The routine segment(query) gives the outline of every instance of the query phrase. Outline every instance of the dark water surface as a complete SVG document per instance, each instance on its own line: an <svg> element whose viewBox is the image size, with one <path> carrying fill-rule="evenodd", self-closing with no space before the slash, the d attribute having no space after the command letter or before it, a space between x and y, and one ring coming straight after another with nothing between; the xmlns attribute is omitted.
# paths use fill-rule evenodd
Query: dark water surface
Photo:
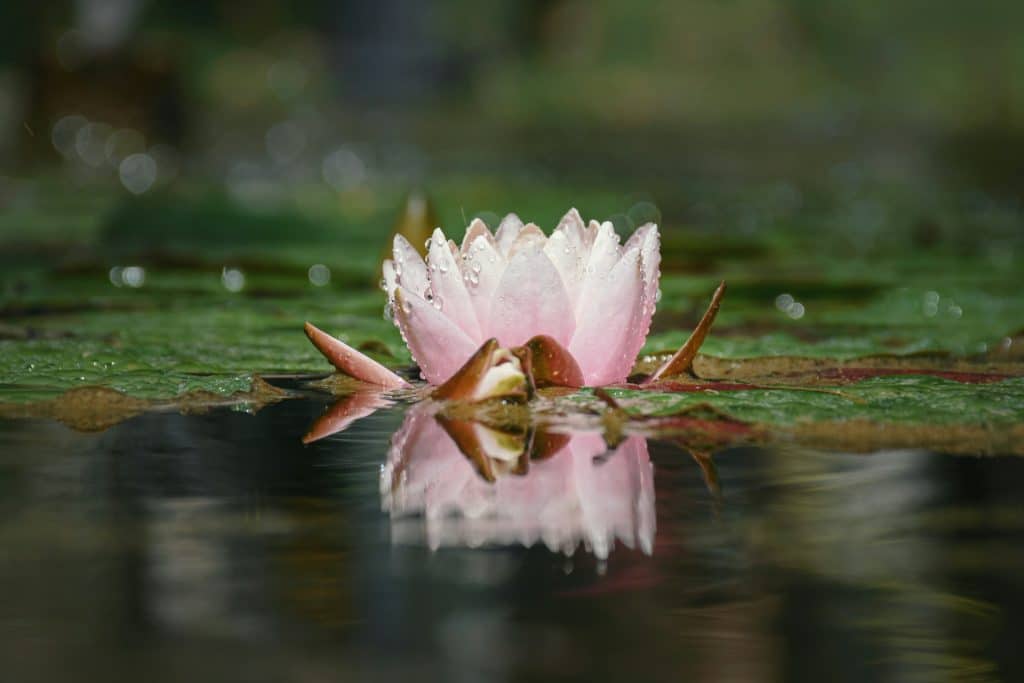
<svg viewBox="0 0 1024 683"><path fill-rule="evenodd" d="M1008 457L962 457L909 450L857 455L790 449L732 449L715 454L719 492L690 454L668 443L634 441L615 452L596 455L571 447L489 486L466 459L438 463L439 475L421 462L399 478L387 456L389 441L403 423L405 406L380 410L337 435L304 447L301 437L329 403L311 398L281 402L253 414L222 409L205 414L149 413L95 434L78 433L51 421L0 421L0 654L4 680L490 680L873 680L1024 680L1024 503L1024 459ZM435 474L471 487L488 514L456 520L444 515L446 494L428 480ZM601 544L611 536L620 539L602 560ZM425 507L439 516L397 515ZM571 556L556 549L577 541L581 544Z"/></svg>

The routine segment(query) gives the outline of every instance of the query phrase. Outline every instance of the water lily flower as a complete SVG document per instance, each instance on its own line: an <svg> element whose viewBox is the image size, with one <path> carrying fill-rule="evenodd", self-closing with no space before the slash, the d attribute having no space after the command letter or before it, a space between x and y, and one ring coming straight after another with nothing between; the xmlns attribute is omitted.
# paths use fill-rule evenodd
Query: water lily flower
<svg viewBox="0 0 1024 683"><path fill-rule="evenodd" d="M387 312L399 329L424 378L437 389L438 398L477 399L528 392L537 385L600 386L625 381L646 338L659 296L660 237L656 224L641 225L623 245L611 222L585 224L575 208L565 215L549 237L535 224L525 224L514 214L507 215L493 234L479 218L470 223L459 246L438 228L427 242L426 260L401 234L394 237L392 259L384 261L382 286L388 296ZM410 386L403 378L354 349L307 323L306 332L313 343L341 372L388 389ZM716 311L721 287L702 333L691 336L690 351L666 365L656 376L688 366Z"/></svg>
<svg viewBox="0 0 1024 683"><path fill-rule="evenodd" d="M531 545L540 542L553 551L571 554L581 545L602 560L617 543L652 554L656 525L653 471L644 437L631 435L611 450L599 434L584 432L568 434L546 433L540 428L524 433L511 433L475 422L437 416L429 402L412 407L393 440L379 479L383 506L393 519L392 539L397 542L424 542L434 549L444 546Z"/></svg>

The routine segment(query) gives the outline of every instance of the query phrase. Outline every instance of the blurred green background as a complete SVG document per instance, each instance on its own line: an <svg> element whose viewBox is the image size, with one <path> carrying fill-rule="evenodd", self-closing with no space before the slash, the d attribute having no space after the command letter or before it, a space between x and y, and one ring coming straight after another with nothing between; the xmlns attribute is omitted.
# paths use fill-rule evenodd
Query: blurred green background
<svg viewBox="0 0 1024 683"><path fill-rule="evenodd" d="M306 317L396 366L409 361L400 337L380 315L384 299L375 287L380 260L396 228L417 235L437 223L455 237L475 214L491 222L511 210L549 230L571 205L588 218L611 219L625 235L639 222L658 218L663 236L663 296L646 351L666 350L681 342L719 278L730 280L729 299L705 352L731 358L795 355L847 359L882 353L946 352L983 361L1013 361L1024 346L1022 159L1024 149L1023 4L1012 2L737 0L633 3L622 0L234 2L127 0L79 0L53 3L7 3L0 22L0 345L0 389L26 401L81 383L102 383L143 395L170 396L198 386L226 391L247 385L249 374L322 370L324 364L297 331Z"/></svg>
<svg viewBox="0 0 1024 683"><path fill-rule="evenodd" d="M262 195L312 181L345 190L382 177L421 180L439 172L574 176L631 189L667 188L696 176L736 181L782 177L796 183L841 176L944 182L1014 200L1020 199L1024 104L1024 43L1019 38L1024 6L1015 2L828 0L720 0L634 3L625 0L419 1L413 0L276 2L80 0L50 3L7 3L0 32L0 145L7 178L62 163L81 183L110 177L133 152L148 156L121 169L131 192L186 176L220 181L242 195L258 184Z"/></svg>

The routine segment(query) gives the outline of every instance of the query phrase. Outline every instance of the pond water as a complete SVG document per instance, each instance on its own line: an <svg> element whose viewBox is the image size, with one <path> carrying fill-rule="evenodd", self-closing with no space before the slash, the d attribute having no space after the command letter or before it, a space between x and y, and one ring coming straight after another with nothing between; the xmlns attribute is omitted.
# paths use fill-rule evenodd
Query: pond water
<svg viewBox="0 0 1024 683"><path fill-rule="evenodd" d="M302 438L330 406L330 398L309 394L249 413L222 407L200 415L152 411L93 434L41 419L0 421L0 648L6 680L130 679L163 680L532 680L544 677L583 680L1023 680L1024 662L1018 643L1024 624L1024 504L1024 460L1020 458L954 456L915 450L849 454L786 447L729 449L698 459L672 443L631 437L611 451L593 433L563 437L536 460L474 460L445 445L434 419L402 404L383 408L337 433L304 446Z"/></svg>

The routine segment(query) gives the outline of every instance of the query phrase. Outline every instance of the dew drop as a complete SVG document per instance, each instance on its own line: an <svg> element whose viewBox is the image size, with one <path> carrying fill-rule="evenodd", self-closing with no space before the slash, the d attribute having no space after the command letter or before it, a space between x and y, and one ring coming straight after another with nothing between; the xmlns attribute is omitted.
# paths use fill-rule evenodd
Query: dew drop
<svg viewBox="0 0 1024 683"><path fill-rule="evenodd" d="M389 302L385 305L383 315L384 319L393 322L394 320L394 308L393 303Z"/></svg>
<svg viewBox="0 0 1024 683"><path fill-rule="evenodd" d="M660 287L656 290L654 300L656 304L659 303L662 297L662 291Z"/></svg>

